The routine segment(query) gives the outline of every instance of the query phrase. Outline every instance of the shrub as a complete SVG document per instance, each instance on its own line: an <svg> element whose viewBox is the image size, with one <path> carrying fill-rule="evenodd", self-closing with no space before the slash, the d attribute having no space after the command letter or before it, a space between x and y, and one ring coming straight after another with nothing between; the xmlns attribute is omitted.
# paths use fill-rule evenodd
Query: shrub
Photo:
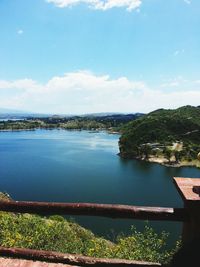
<svg viewBox="0 0 200 267"><path fill-rule="evenodd" d="M62 216L51 216L48 218L43 218L37 215L8 213L4 212L0 212L0 246L9 247L14 247L45 250L56 251L66 253L74 253L97 257L122 258L126 259L141 260L160 262L165 262L169 260L173 251L167 251L165 247L168 234L164 232L159 235L151 228L146 225L143 232L138 232L133 226L132 228L131 235L127 236L122 235L118 236L115 243L96 236L90 231L73 222L65 220Z"/></svg>

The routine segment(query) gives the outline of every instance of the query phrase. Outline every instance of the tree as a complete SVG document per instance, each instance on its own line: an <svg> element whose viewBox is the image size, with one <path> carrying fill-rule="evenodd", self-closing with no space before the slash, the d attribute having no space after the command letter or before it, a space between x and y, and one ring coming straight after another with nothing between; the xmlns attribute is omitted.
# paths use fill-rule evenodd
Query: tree
<svg viewBox="0 0 200 267"><path fill-rule="evenodd" d="M180 151L176 150L174 153L175 159L177 163L181 160L181 155Z"/></svg>
<svg viewBox="0 0 200 267"><path fill-rule="evenodd" d="M151 146L147 144L146 144L141 147L141 151L144 156L145 159L148 159L150 155L151 151Z"/></svg>
<svg viewBox="0 0 200 267"><path fill-rule="evenodd" d="M166 157L169 162L171 162L172 152L172 150L168 148L165 148L163 151L164 156Z"/></svg>

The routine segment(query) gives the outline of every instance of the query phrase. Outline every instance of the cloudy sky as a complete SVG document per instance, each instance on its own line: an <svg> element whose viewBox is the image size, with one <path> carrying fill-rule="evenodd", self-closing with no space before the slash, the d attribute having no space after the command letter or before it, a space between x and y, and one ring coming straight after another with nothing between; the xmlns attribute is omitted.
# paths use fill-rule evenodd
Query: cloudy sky
<svg viewBox="0 0 200 267"><path fill-rule="evenodd" d="M159 108L173 108L188 104L193 105L200 105L200 0L194 0L55 0L0 0L0 108L8 108L35 112L73 114L97 112L147 112Z"/></svg>

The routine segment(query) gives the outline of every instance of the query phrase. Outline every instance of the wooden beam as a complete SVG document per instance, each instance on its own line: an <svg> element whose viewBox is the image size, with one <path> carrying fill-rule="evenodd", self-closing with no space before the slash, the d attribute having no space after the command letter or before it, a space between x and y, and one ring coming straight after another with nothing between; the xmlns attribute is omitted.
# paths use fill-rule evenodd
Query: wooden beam
<svg viewBox="0 0 200 267"><path fill-rule="evenodd" d="M31 213L47 215L53 214L68 215L99 216L113 218L133 219L146 220L154 220L177 221L187 221L189 217L188 218L187 210L182 208L173 208L151 207L135 206L125 205L107 204L85 203L64 203L42 202L33 202L11 201L0 201L0 210L2 211L24 213Z"/></svg>
<svg viewBox="0 0 200 267"><path fill-rule="evenodd" d="M60 263L69 264L73 266L75 265L87 267L91 266L98 267L106 266L127 267L125 266L132 267L157 267L162 265L158 263L144 262L128 260L118 259L100 258L96 258L79 255L73 254L66 254L55 252L36 250L29 249L13 248L8 248L0 247L0 254L1 256L18 258L36 260L49 262Z"/></svg>

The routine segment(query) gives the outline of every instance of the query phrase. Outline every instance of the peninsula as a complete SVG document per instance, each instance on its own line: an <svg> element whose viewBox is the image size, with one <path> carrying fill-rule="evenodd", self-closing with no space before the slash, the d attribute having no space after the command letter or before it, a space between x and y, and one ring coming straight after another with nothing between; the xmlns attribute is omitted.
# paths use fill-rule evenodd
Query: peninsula
<svg viewBox="0 0 200 267"><path fill-rule="evenodd" d="M200 163L199 159L200 155L200 107L188 106L184 106L174 110L159 109L143 116L129 123L123 127L121 137L119 141L119 147L120 151L119 155L123 158L145 160L145 161L156 162L164 165L177 167L182 166L193 166L200 167Z"/></svg>

